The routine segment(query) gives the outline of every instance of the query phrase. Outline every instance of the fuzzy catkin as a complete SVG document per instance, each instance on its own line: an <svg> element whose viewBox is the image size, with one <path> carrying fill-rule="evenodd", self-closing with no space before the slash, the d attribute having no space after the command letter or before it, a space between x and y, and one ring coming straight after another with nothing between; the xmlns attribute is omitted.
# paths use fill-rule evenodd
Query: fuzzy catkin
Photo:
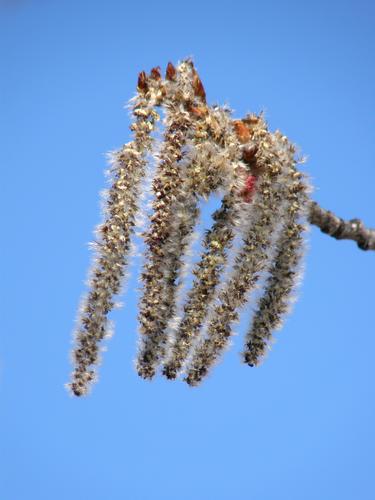
<svg viewBox="0 0 375 500"><path fill-rule="evenodd" d="M191 71L190 94L187 94L189 82L186 82L185 94L181 92L176 93L177 99L184 95L185 100L182 104L187 108L192 119L190 128L187 132L185 139L184 155L177 163L179 178L179 184L175 199L171 204L170 215L169 233L163 245L164 259L163 263L164 269L163 281L159 281L159 323L165 332L170 330L169 325L173 323L177 308L177 298L182 276L183 258L192 240L200 212L198 195L204 190L211 189L207 184L206 179L202 179L202 175L207 169L207 165L212 163L211 158L217 156L216 150L217 146L209 135L206 122L212 113L205 104L203 87L193 67L188 61L188 67ZM161 360L165 352L169 334L164 332L157 358ZM157 216L153 214L152 220ZM159 330L160 337L163 332Z"/></svg>
<svg viewBox="0 0 375 500"><path fill-rule="evenodd" d="M200 214L200 209L197 203L196 197L191 193L186 193L185 197L179 197L179 203L175 210L178 210L175 224L171 229L171 234L170 238L175 244L168 246L168 268L165 269L164 280L164 289L161 298L161 303L160 308L164 323L166 327L172 322L176 312L178 291L181 286L181 282L183 265L183 258L190 244L194 234L194 229ZM167 342L167 335L164 340Z"/></svg>
<svg viewBox="0 0 375 500"><path fill-rule="evenodd" d="M303 234L306 217L334 237L355 239L361 248L369 249L372 231L366 230L358 220L346 222L319 208L308 197L309 189L302 174L296 170L295 147L280 132L270 133L262 115L233 120L229 108L207 105L204 88L191 60L185 60L176 67L169 63L163 80L159 67L151 69L150 76L141 71L138 81L138 95L130 100L135 122L130 126L135 139L113 154L109 171L111 186L104 195L103 221L96 230L95 257L90 274L89 291L82 301L75 335L76 345L72 354L74 369L68 388L77 396L86 394L96 377L96 365L100 363L101 341L110 335L111 323L107 316L116 305L115 296L120 292L129 256L134 246L131 240L136 225L145 242L144 262L141 274L142 292L139 303L139 340L136 370L142 378L151 379L161 365L163 375L170 379L186 373L185 381L192 386L199 384L230 342L233 325L262 275L263 294L257 302L251 325L245 338L243 361L251 366L259 364L269 346L273 330L281 325L299 276L299 265L303 255ZM212 214L214 222L203 238L200 259L192 268L193 282L191 288L185 287L186 259L200 214L201 202L214 193L223 195L221 207ZM157 106L164 108L161 147L153 150L155 124L158 119ZM149 169L150 152L157 159ZM152 214L148 196L152 184ZM149 222L145 233L143 226L146 216Z"/></svg>
<svg viewBox="0 0 375 500"><path fill-rule="evenodd" d="M231 192L224 197L221 208L212 216L215 222L212 228L207 233L203 243L203 252L200 260L192 271L195 276L192 289L188 292L182 319L177 324L163 368L163 374L170 379L175 379L184 362L197 335L198 336L208 309L216 291L216 287L219 282L221 273L225 265L227 257L227 251L233 238L233 225L235 224L241 199L239 194L244 183L238 172L245 167L240 161L241 154L236 136L231 125L229 114L220 109L213 109L206 113L205 122L205 130L210 130L209 136L204 136L205 141L195 147L198 153L194 168L187 177L187 191L197 192L205 197L224 185Z"/></svg>
<svg viewBox="0 0 375 500"><path fill-rule="evenodd" d="M282 227L275 245L276 249L263 294L260 298L249 329L245 338L245 348L242 354L244 362L250 366L257 366L265 354L274 330L281 326L283 316L288 312L291 294L296 287L299 276L299 267L304 251L304 242L302 233L305 227L301 222L301 217L306 216L308 205L307 193L309 189L301 173L295 169L294 150L292 145L288 143L285 137L278 135L278 139L280 143L281 154L285 151L285 161L289 166L285 189L286 209Z"/></svg>
<svg viewBox="0 0 375 500"><path fill-rule="evenodd" d="M212 215L215 222L213 226L207 233L203 243L205 250L193 271L195 277L192 288L188 293L186 302L184 306L184 314L175 334L167 359L163 368L163 374L169 379L174 379L182 367L189 353L194 341L198 336L205 319L209 306L214 296L221 274L226 262L227 255L234 233L233 227L236 214L235 202L237 201L235 195L233 194L225 197L220 208Z"/></svg>
<svg viewBox="0 0 375 500"><path fill-rule="evenodd" d="M169 281L165 281L165 277L169 271L169 255L183 250L174 246L174 240L171 240L171 227L174 215L173 211L175 203L180 194L183 183L183 174L179 164L184 156L184 149L194 124L191 116L186 109L186 104L194 101L194 90L192 86L193 70L192 65L188 62L184 62L179 65L175 74L166 84L166 94L164 100L164 105L166 111L164 141L163 146L159 154L159 161L153 183L153 189L155 197L149 232L145 237L147 248L145 255L146 259L141 276L143 283L143 293L139 306L139 316L141 340L137 360L137 371L140 376L147 379L153 377L160 360L164 354L166 339L165 331L168 319L162 306L166 296L174 292L169 292L168 287L174 287L173 276Z"/></svg>
<svg viewBox="0 0 375 500"><path fill-rule="evenodd" d="M148 84L146 74L140 73L138 93L131 101L132 111L135 121L131 126L134 136L134 140L112 155L112 164L109 172L112 184L107 193L106 203L103 209L104 222L98 226L96 232L98 240L94 244L96 253L89 281L90 290L81 303L75 339L76 344L72 354L74 369L71 382L68 386L72 393L78 396L85 395L96 376L94 367L99 364L100 344L103 338L110 335L108 314L114 306L113 296L119 293L131 244L135 215L138 209L139 186L145 172L147 152L151 149L152 140L151 135L159 116L153 108L159 91L155 85L153 87Z"/></svg>
<svg viewBox="0 0 375 500"><path fill-rule="evenodd" d="M279 220L279 207L282 201L280 185L282 166L272 148L272 141L264 123L260 119L253 133L253 139L258 143L257 166L262 172L258 179L254 204L253 215L245 232L243 246L236 258L231 278L221 291L219 295L219 302L215 307L208 326L207 337L200 342L194 352L188 368L185 380L190 386L198 385L226 347L232 334L231 324L239 318L237 310L246 303L248 294L254 287L269 258L269 253L268 249L272 242L273 235Z"/></svg>

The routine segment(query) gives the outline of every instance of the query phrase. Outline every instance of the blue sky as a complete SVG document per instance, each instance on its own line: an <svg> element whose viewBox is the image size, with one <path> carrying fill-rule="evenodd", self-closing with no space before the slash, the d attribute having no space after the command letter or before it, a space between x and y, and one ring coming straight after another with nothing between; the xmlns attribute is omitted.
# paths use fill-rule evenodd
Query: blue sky
<svg viewBox="0 0 375 500"><path fill-rule="evenodd" d="M100 369L100 381L87 399L70 398L63 387L70 373L69 354L74 319L90 260L87 244L100 217L98 193L104 186L105 153L130 140L125 103L134 93L138 71L193 55L211 103L230 103L237 116L264 109L271 128L280 128L310 158L305 167L315 187L314 199L346 218L361 217L369 225L375 226L374 198L375 80L375 6L371 1L294 2L290 1L152 2L45 0L0 0L0 124L2 176L2 332L0 347L0 492L1 500L193 500L253 499L258 500L369 500L374 498L375 393L373 304L375 275L375 255L360 251L352 242L336 242L313 228L310 234L305 276L293 314L289 317L264 365L255 370L240 364L241 330L223 361L199 389L158 379L150 383L137 378L133 366L136 344L137 267L133 272L124 301L126 306L113 315L117 328Z"/></svg>

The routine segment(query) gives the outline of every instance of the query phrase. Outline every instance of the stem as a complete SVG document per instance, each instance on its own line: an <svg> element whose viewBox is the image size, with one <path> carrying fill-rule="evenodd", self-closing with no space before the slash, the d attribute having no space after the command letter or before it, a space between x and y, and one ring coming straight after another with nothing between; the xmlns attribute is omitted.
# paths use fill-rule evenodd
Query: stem
<svg viewBox="0 0 375 500"><path fill-rule="evenodd" d="M312 224L320 228L322 232L327 234L338 240L345 239L355 241L360 249L365 250L375 250L375 229L366 228L360 219L353 219L346 221L328 210L326 210L319 206L315 201L311 201L308 214L308 221Z"/></svg>

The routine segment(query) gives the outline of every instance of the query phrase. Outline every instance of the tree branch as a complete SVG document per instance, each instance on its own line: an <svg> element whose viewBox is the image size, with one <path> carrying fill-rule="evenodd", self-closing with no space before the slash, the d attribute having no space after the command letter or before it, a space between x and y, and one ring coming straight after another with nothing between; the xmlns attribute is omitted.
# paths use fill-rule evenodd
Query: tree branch
<svg viewBox="0 0 375 500"><path fill-rule="evenodd" d="M375 250L375 229L370 229L366 228L361 220L357 219L353 219L346 221L338 217L331 212L320 207L315 201L311 201L309 208L308 217L310 223L319 227L321 231L337 239L347 239L355 241L360 249L365 250Z"/></svg>

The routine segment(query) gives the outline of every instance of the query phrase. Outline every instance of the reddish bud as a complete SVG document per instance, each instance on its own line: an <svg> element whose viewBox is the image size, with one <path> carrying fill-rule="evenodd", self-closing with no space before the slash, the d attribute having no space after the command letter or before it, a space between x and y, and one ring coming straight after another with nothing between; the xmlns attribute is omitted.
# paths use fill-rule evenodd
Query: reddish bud
<svg viewBox="0 0 375 500"><path fill-rule="evenodd" d="M142 92L147 92L148 88L147 79L146 73L143 71L141 71L138 76L138 90Z"/></svg>
<svg viewBox="0 0 375 500"><path fill-rule="evenodd" d="M170 61L167 66L166 73L166 79L169 80L175 80L176 76L176 70L174 66Z"/></svg>
<svg viewBox="0 0 375 500"><path fill-rule="evenodd" d="M206 101L206 95L204 87L197 72L194 69L192 85L194 90L195 96L200 97L205 103Z"/></svg>
<svg viewBox="0 0 375 500"><path fill-rule="evenodd" d="M258 148L255 144L254 146L248 147L243 149L242 156L243 161L244 161L249 164L250 164L254 163L256 159L255 156L258 150Z"/></svg>
<svg viewBox="0 0 375 500"><path fill-rule="evenodd" d="M242 189L241 194L244 201L248 203L251 202L253 195L255 191L256 177L250 174L251 175L248 175L245 181L245 187Z"/></svg>
<svg viewBox="0 0 375 500"><path fill-rule="evenodd" d="M234 129L237 136L237 137L241 143L245 143L249 141L250 139L250 133L249 129L242 120L234 120L233 123Z"/></svg>
<svg viewBox="0 0 375 500"><path fill-rule="evenodd" d="M157 81L161 79L161 73L159 65L158 67L151 68L150 76L152 79L157 80Z"/></svg>
<svg viewBox="0 0 375 500"><path fill-rule="evenodd" d="M208 111L206 106L202 106L194 107L196 106L191 106L189 110L193 115L199 118L204 116L208 114L207 113Z"/></svg>

